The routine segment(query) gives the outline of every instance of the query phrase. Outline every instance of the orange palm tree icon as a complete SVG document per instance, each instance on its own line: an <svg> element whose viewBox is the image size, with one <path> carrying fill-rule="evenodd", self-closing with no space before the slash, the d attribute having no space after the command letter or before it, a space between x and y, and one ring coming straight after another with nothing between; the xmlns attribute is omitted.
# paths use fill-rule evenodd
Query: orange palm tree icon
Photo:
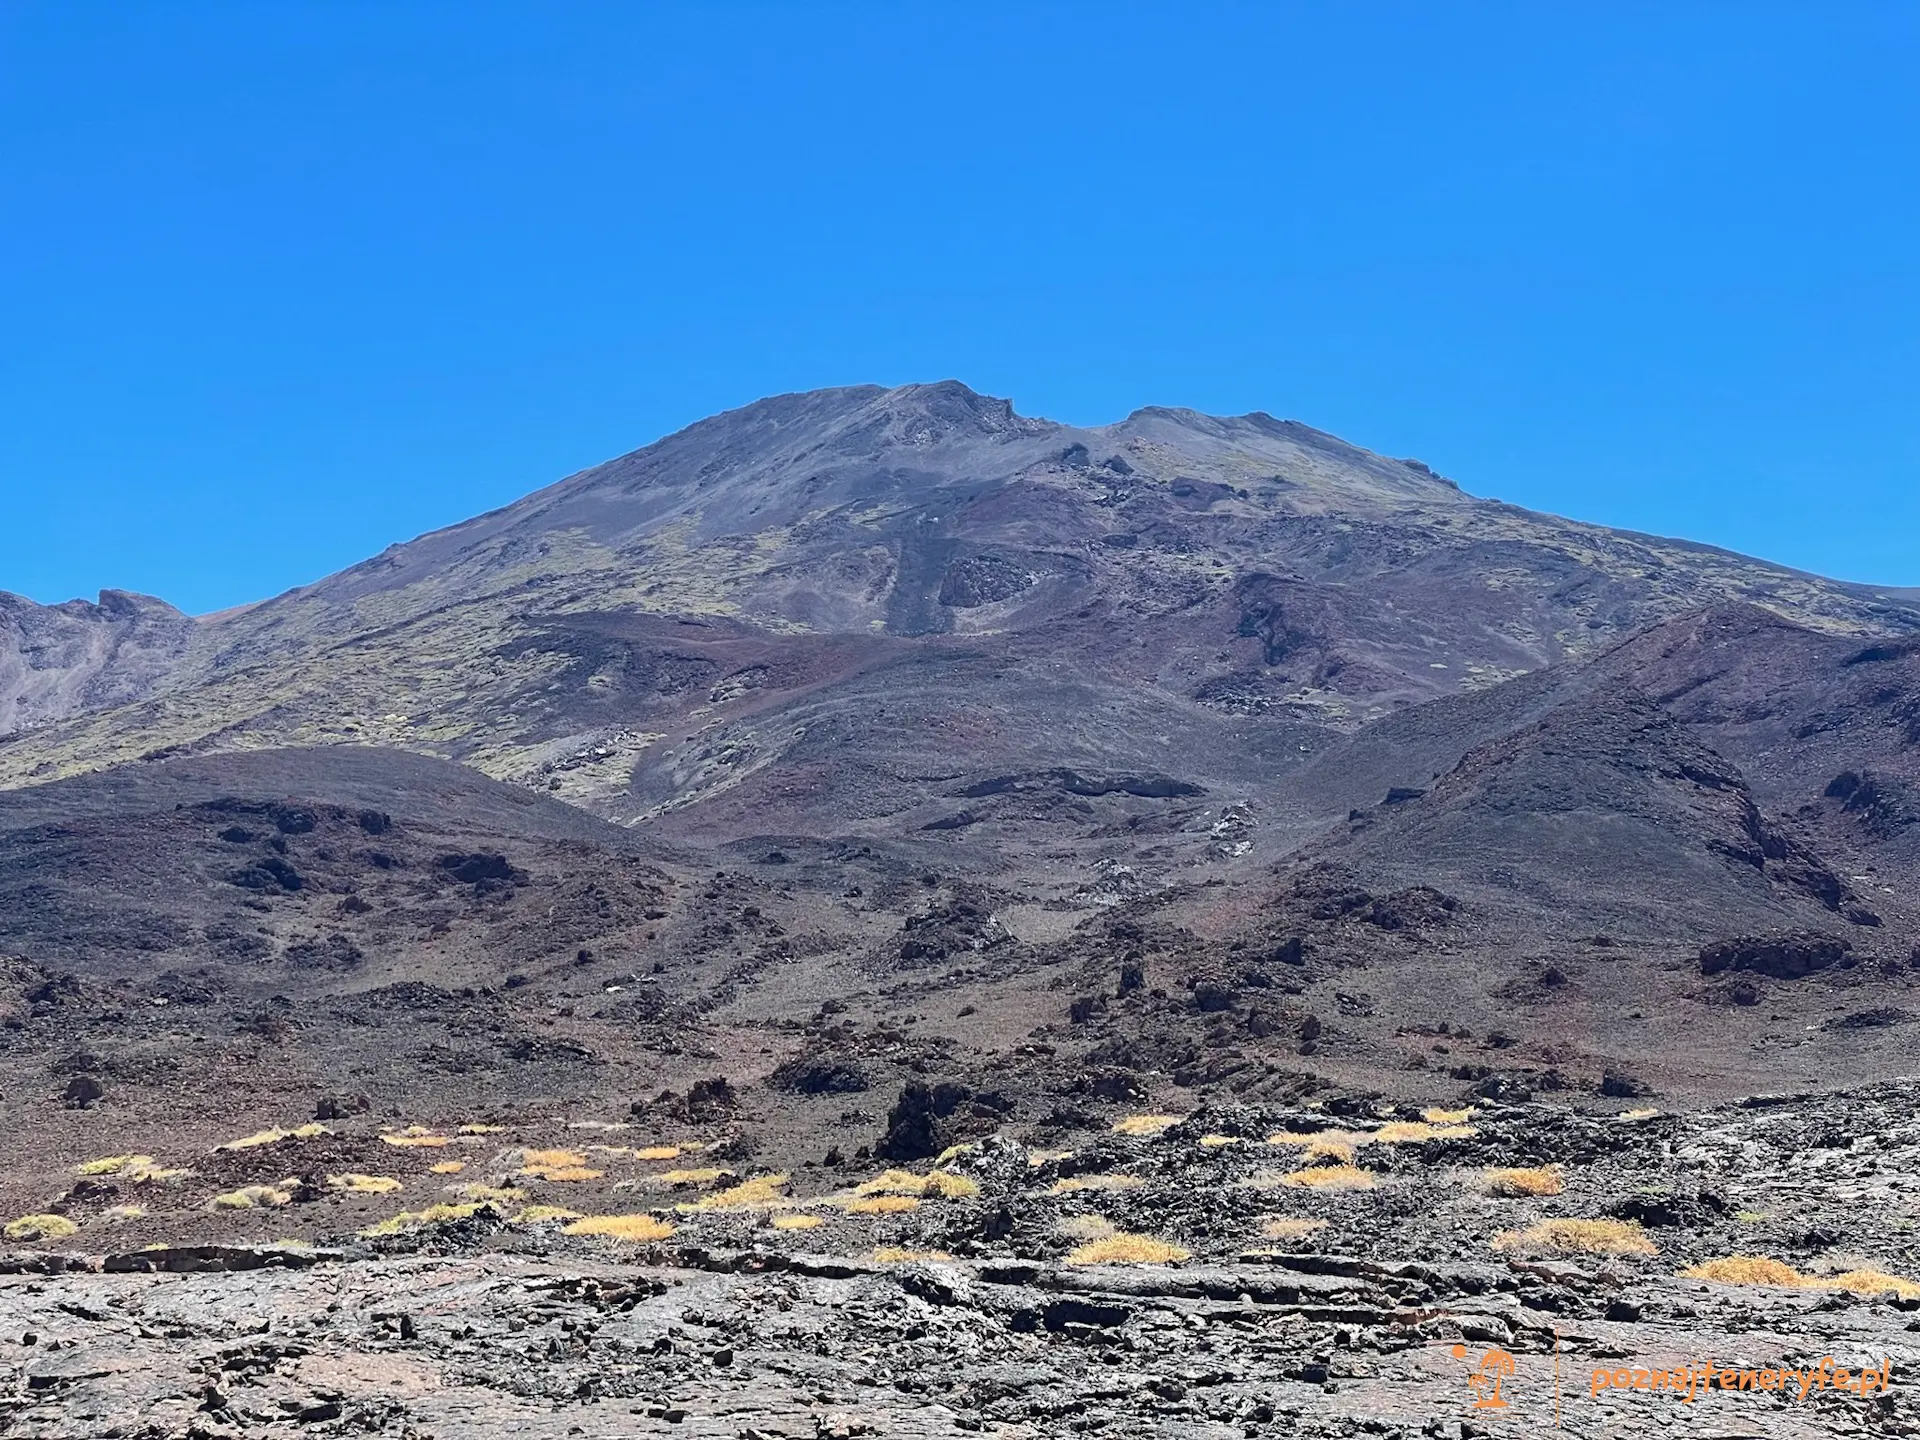
<svg viewBox="0 0 1920 1440"><path fill-rule="evenodd" d="M1475 1397L1472 1409L1505 1409L1510 1405L1500 1392L1503 1380L1516 1374L1517 1365L1514 1356L1504 1349L1495 1348L1487 1351L1481 1356L1475 1369L1468 1377L1468 1388ZM1450 1350L1455 1359L1467 1359L1468 1352L1465 1344L1455 1344Z"/></svg>

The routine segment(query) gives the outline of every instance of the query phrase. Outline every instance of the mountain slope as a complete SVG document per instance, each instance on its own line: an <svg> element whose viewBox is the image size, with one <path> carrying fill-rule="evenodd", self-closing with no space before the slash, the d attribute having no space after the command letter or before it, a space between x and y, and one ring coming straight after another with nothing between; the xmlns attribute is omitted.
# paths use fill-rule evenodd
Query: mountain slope
<svg viewBox="0 0 1920 1440"><path fill-rule="evenodd" d="M655 445L246 611L197 622L161 670L128 668L117 688L69 690L65 717L0 743L0 784L50 778L150 755L334 743L383 744L447 757L627 820L684 808L712 792L708 752L785 755L806 712L860 707L868 665L908 663L1058 675L1087 699L1122 691L1159 718L1140 743L1178 728L1273 716L1335 735L1402 707L1591 653L1645 625L1712 603L1748 599L1815 628L1860 635L1920 624L1910 603L1701 547L1567 522L1468 496L1416 463L1382 459L1293 422L1148 409L1110 426L1081 430L1017 416L1009 405L951 384L857 388L780 397L701 422ZM994 683L973 681L965 705L933 687L895 727L905 750L939 754ZM968 756L976 779L1049 761L1045 736Z"/></svg>

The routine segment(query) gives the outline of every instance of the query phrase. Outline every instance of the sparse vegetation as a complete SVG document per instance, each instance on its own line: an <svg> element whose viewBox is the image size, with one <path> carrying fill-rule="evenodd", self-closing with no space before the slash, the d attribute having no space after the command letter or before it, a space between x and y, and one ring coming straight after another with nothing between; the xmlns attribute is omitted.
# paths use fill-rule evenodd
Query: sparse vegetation
<svg viewBox="0 0 1920 1440"><path fill-rule="evenodd" d="M302 1140L327 1136L333 1133L327 1126L313 1122L290 1128L271 1127L216 1146L216 1151L226 1152L241 1151L276 1144L288 1140Z"/></svg>
<svg viewBox="0 0 1920 1440"><path fill-rule="evenodd" d="M809 1214L783 1214L774 1216L771 1223L774 1229L785 1231L800 1231L820 1227L824 1222L821 1216Z"/></svg>
<svg viewBox="0 0 1920 1440"><path fill-rule="evenodd" d="M690 1208L696 1211L757 1209L770 1208L787 1202L782 1192L789 1182L789 1176L782 1173L759 1176L727 1189L706 1196Z"/></svg>
<svg viewBox="0 0 1920 1440"><path fill-rule="evenodd" d="M469 1202L458 1204L436 1204L419 1211L399 1213L357 1232L364 1238L376 1238L394 1235L425 1226L470 1218L484 1208L483 1202Z"/></svg>
<svg viewBox="0 0 1920 1440"><path fill-rule="evenodd" d="M430 1168L430 1173L438 1175L449 1175L463 1173L468 1163L462 1160L445 1160L434 1163Z"/></svg>
<svg viewBox="0 0 1920 1440"><path fill-rule="evenodd" d="M923 1176L895 1168L856 1187L855 1196L890 1195L952 1199L974 1198L979 1194L979 1185L968 1177L938 1170Z"/></svg>
<svg viewBox="0 0 1920 1440"><path fill-rule="evenodd" d="M402 1189L402 1182L395 1177L349 1172L327 1176L327 1183L332 1189L355 1194L379 1194L395 1192Z"/></svg>
<svg viewBox="0 0 1920 1440"><path fill-rule="evenodd" d="M1076 1215L1062 1220L1056 1228L1056 1232L1065 1238L1086 1242L1109 1238L1117 1233L1117 1227L1110 1221L1098 1215Z"/></svg>
<svg viewBox="0 0 1920 1440"><path fill-rule="evenodd" d="M676 1159L683 1153L683 1147L676 1145L656 1145L636 1149L633 1153L635 1158L645 1161L664 1161Z"/></svg>
<svg viewBox="0 0 1920 1440"><path fill-rule="evenodd" d="M1185 1117L1159 1114L1136 1114L1117 1121L1112 1127L1113 1132L1124 1136L1143 1137L1158 1136L1179 1123Z"/></svg>
<svg viewBox="0 0 1920 1440"><path fill-rule="evenodd" d="M1449 1109L1438 1107L1428 1107L1421 1112L1422 1119L1432 1125L1457 1125L1468 1121L1474 1112L1474 1108L1469 1106L1457 1109Z"/></svg>
<svg viewBox="0 0 1920 1440"><path fill-rule="evenodd" d="M16 1241L39 1241L63 1239L78 1233L79 1226L65 1216L47 1213L37 1213L22 1216L6 1225L3 1232L6 1239Z"/></svg>
<svg viewBox="0 0 1920 1440"><path fill-rule="evenodd" d="M275 1185L253 1184L215 1195L208 1203L212 1210L234 1210L283 1206L291 1203L297 1180L290 1178Z"/></svg>
<svg viewBox="0 0 1920 1440"><path fill-rule="evenodd" d="M660 1177L663 1182L672 1186L704 1186L726 1179L734 1178L733 1172L718 1168L688 1168L667 1171Z"/></svg>
<svg viewBox="0 0 1920 1440"><path fill-rule="evenodd" d="M1528 1168L1502 1168L1490 1169L1484 1174L1483 1185L1488 1194L1504 1198L1543 1197L1556 1196L1563 1193L1564 1183L1559 1166Z"/></svg>
<svg viewBox="0 0 1920 1440"><path fill-rule="evenodd" d="M951 1261L954 1257L949 1253L938 1250L915 1250L892 1247L877 1247L870 1256L873 1261L880 1264L900 1264Z"/></svg>
<svg viewBox="0 0 1920 1440"><path fill-rule="evenodd" d="M570 1221L580 1218L580 1212L549 1204L536 1204L525 1206L511 1218L511 1224L531 1224L558 1221Z"/></svg>
<svg viewBox="0 0 1920 1440"><path fill-rule="evenodd" d="M1369 1143L1396 1144L1410 1144L1436 1140L1473 1137L1478 1131L1471 1125L1456 1123L1439 1124L1426 1121L1416 1122L1396 1121L1385 1124L1368 1138Z"/></svg>
<svg viewBox="0 0 1920 1440"><path fill-rule="evenodd" d="M1559 1253L1629 1255L1657 1255L1657 1246L1637 1222L1611 1219L1548 1219L1520 1231L1504 1231L1494 1237L1493 1246L1496 1250L1542 1249Z"/></svg>
<svg viewBox="0 0 1920 1440"><path fill-rule="evenodd" d="M847 1207L848 1213L858 1215L876 1215L905 1213L917 1210L922 1202L918 1197L905 1195L879 1194L853 1200Z"/></svg>
<svg viewBox="0 0 1920 1440"><path fill-rule="evenodd" d="M1223 1148L1238 1145L1244 1143L1239 1137L1216 1133L1211 1133L1201 1137L1198 1143L1205 1148Z"/></svg>
<svg viewBox="0 0 1920 1440"><path fill-rule="evenodd" d="M444 1148L452 1143L450 1137L419 1126L411 1126L402 1131L382 1133L379 1138L383 1143L399 1148ZM465 1134L466 1127L462 1127Z"/></svg>
<svg viewBox="0 0 1920 1440"><path fill-rule="evenodd" d="M1183 1247L1148 1236L1119 1232L1110 1236L1081 1245L1068 1254L1067 1263L1075 1265L1138 1264L1177 1263L1191 1258L1191 1252Z"/></svg>
<svg viewBox="0 0 1920 1440"><path fill-rule="evenodd" d="M641 1213L586 1217L567 1224L562 1232L568 1235L605 1237L636 1243L650 1243L667 1239L675 1233L675 1226L652 1215Z"/></svg>
<svg viewBox="0 0 1920 1440"><path fill-rule="evenodd" d="M1874 1269L1855 1269L1828 1276L1807 1275L1782 1262L1766 1257L1750 1255L1734 1255L1705 1261L1681 1270L1678 1275L1684 1278L1736 1285L1762 1285L1801 1289L1836 1290L1867 1297L1891 1293L1903 1301L1920 1298L1920 1284Z"/></svg>

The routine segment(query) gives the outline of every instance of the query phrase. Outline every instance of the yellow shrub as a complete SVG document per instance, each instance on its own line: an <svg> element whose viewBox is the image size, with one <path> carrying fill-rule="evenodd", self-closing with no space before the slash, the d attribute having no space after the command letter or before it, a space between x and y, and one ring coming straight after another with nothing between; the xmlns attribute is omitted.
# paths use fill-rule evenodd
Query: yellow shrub
<svg viewBox="0 0 1920 1440"><path fill-rule="evenodd" d="M7 1224L3 1232L6 1239L17 1241L34 1241L63 1239L78 1233L79 1226L64 1216L45 1213L24 1215Z"/></svg>
<svg viewBox="0 0 1920 1440"><path fill-rule="evenodd" d="M1281 1183L1288 1186L1332 1190L1360 1190L1374 1188L1376 1183L1372 1175L1351 1165L1329 1165L1301 1169L1281 1177Z"/></svg>
<svg viewBox="0 0 1920 1440"><path fill-rule="evenodd" d="M1056 1195L1085 1192L1102 1192L1134 1189L1144 1186L1145 1181L1139 1177L1107 1174L1094 1174L1064 1178L1055 1182L1048 1193Z"/></svg>
<svg viewBox="0 0 1920 1440"><path fill-rule="evenodd" d="M1342 1144L1355 1147L1367 1142L1371 1137L1368 1133L1329 1128L1321 1131L1278 1131L1268 1136L1265 1143L1271 1146L1284 1146L1307 1147L1324 1144Z"/></svg>
<svg viewBox="0 0 1920 1440"><path fill-rule="evenodd" d="M1264 1238L1278 1240L1302 1238L1326 1227L1328 1222L1323 1220L1272 1216L1263 1223L1261 1232Z"/></svg>
<svg viewBox="0 0 1920 1440"><path fill-rule="evenodd" d="M951 1254L938 1250L918 1251L893 1247L877 1247L872 1253L872 1261L882 1264L898 1264L949 1261L954 1258Z"/></svg>
<svg viewBox="0 0 1920 1440"><path fill-rule="evenodd" d="M121 1175L141 1171L151 1171L156 1164L153 1156L131 1154L106 1157L83 1163L75 1167L75 1174L84 1177L93 1177L105 1175Z"/></svg>
<svg viewBox="0 0 1920 1440"><path fill-rule="evenodd" d="M399 1234L409 1230L431 1224L468 1218L478 1213L483 1207L481 1203L472 1202L460 1204L436 1204L416 1212L401 1212L387 1219L365 1228L357 1233L364 1238L374 1238Z"/></svg>
<svg viewBox="0 0 1920 1440"><path fill-rule="evenodd" d="M1335 1140L1321 1140L1307 1146L1302 1157L1303 1164L1310 1166L1321 1164L1333 1164L1350 1167L1354 1165L1356 1157L1355 1147L1343 1141Z"/></svg>
<svg viewBox="0 0 1920 1440"><path fill-rule="evenodd" d="M1152 1237L1125 1233L1117 1234L1079 1246L1068 1255L1067 1263L1077 1265L1127 1264L1158 1264L1183 1261L1191 1257L1191 1252L1184 1248Z"/></svg>
<svg viewBox="0 0 1920 1440"><path fill-rule="evenodd" d="M682 1147L677 1145L658 1145L637 1149L634 1153L636 1158L647 1161L664 1161L678 1158L682 1153Z"/></svg>
<svg viewBox="0 0 1920 1440"><path fill-rule="evenodd" d="M775 1229L786 1231L796 1231L817 1228L824 1223L822 1217L809 1214L785 1214L773 1217L772 1224Z"/></svg>
<svg viewBox="0 0 1920 1440"><path fill-rule="evenodd" d="M297 1180L290 1178L277 1185L253 1184L214 1196L209 1202L209 1209L241 1209L282 1206L291 1203L293 1186L297 1184Z"/></svg>
<svg viewBox="0 0 1920 1440"><path fill-rule="evenodd" d="M733 1172L717 1168L672 1169L660 1177L667 1184L677 1186L697 1186L710 1184L725 1178L733 1178Z"/></svg>
<svg viewBox="0 0 1920 1440"><path fill-rule="evenodd" d="M1697 1279L1737 1285L1765 1285L1798 1287L1805 1283L1805 1278L1798 1271L1783 1263L1769 1258L1744 1255L1735 1255L1706 1261L1679 1271L1681 1278Z"/></svg>
<svg viewBox="0 0 1920 1440"><path fill-rule="evenodd" d="M314 1122L289 1129L273 1127L225 1143L215 1147L217 1151L238 1151L275 1144L288 1139L309 1139L330 1135L334 1133L324 1125Z"/></svg>
<svg viewBox="0 0 1920 1440"><path fill-rule="evenodd" d="M546 1181L564 1183L583 1182L603 1178L605 1171L586 1167L568 1167L534 1168L521 1172L530 1178Z"/></svg>
<svg viewBox="0 0 1920 1440"><path fill-rule="evenodd" d="M564 1227L563 1233L570 1235L606 1237L640 1243L656 1242L668 1238L675 1233L674 1225L647 1214L626 1214L622 1215L598 1216L576 1220Z"/></svg>
<svg viewBox="0 0 1920 1440"><path fill-rule="evenodd" d="M735 1209L759 1209L770 1208L787 1202L779 1192L787 1185L789 1178L786 1174L771 1174L754 1178L725 1190L706 1196L691 1208L700 1211Z"/></svg>
<svg viewBox="0 0 1920 1440"><path fill-rule="evenodd" d="M382 1142L398 1148L444 1148L452 1143L448 1136L423 1130L419 1127L410 1127L407 1131L395 1133L384 1133L379 1137Z"/></svg>
<svg viewBox="0 0 1920 1440"><path fill-rule="evenodd" d="M1439 1124L1424 1122L1395 1121L1383 1125L1370 1137L1373 1141L1385 1144L1418 1143L1437 1139L1468 1138L1478 1133L1474 1126L1462 1124Z"/></svg>
<svg viewBox="0 0 1920 1440"><path fill-rule="evenodd" d="M1838 1290L1864 1296L1892 1293L1902 1299L1920 1298L1920 1284L1874 1269L1857 1269L1830 1276L1804 1275L1784 1263L1766 1257L1735 1255L1706 1261L1679 1271L1680 1277L1739 1285L1768 1285L1796 1288Z"/></svg>
<svg viewBox="0 0 1920 1440"><path fill-rule="evenodd" d="M1557 1166L1533 1168L1488 1169L1484 1177L1485 1190L1492 1195L1507 1198L1556 1196L1564 1191L1562 1176Z"/></svg>
<svg viewBox="0 0 1920 1440"><path fill-rule="evenodd" d="M1608 1219L1552 1219L1540 1222L1523 1231L1505 1231L1495 1236L1494 1249L1503 1250L1537 1247L1560 1252L1629 1255L1654 1255L1658 1248L1637 1222Z"/></svg>
<svg viewBox="0 0 1920 1440"><path fill-rule="evenodd" d="M1822 1288L1840 1290L1864 1296L1893 1293L1902 1299L1920 1298L1920 1284L1873 1269L1856 1269L1838 1275L1811 1280L1809 1284Z"/></svg>
<svg viewBox="0 0 1920 1440"><path fill-rule="evenodd" d="M911 1212L917 1209L921 1202L917 1197L898 1195L875 1195L855 1200L847 1206L849 1214L876 1215Z"/></svg>
<svg viewBox="0 0 1920 1440"><path fill-rule="evenodd" d="M525 1149L508 1153L516 1156L520 1168L555 1168L585 1166L587 1158L583 1153L568 1149Z"/></svg>
<svg viewBox="0 0 1920 1440"><path fill-rule="evenodd" d="M888 1170L881 1175L858 1186L854 1192L857 1196L883 1194L943 1198L971 1198L979 1195L979 1185L968 1177L936 1170L925 1176L902 1170Z"/></svg>
<svg viewBox="0 0 1920 1440"><path fill-rule="evenodd" d="M516 1203L525 1199L525 1191L516 1187L503 1187L477 1182L446 1186L447 1192L461 1196L464 1200L478 1204L503 1204Z"/></svg>
<svg viewBox="0 0 1920 1440"><path fill-rule="evenodd" d="M512 1217L512 1223L519 1224L539 1223L560 1220L570 1221L580 1218L580 1213L563 1207L545 1204L536 1204L524 1207Z"/></svg>
<svg viewBox="0 0 1920 1440"><path fill-rule="evenodd" d="M1474 1112L1473 1106L1456 1109L1448 1109L1437 1107L1430 1107L1422 1111L1422 1119L1431 1124L1440 1125L1460 1124L1468 1120Z"/></svg>
<svg viewBox="0 0 1920 1440"><path fill-rule="evenodd" d="M433 1164L430 1168L430 1173L440 1175L460 1174L466 1168L467 1162L462 1160L445 1160Z"/></svg>
<svg viewBox="0 0 1920 1440"><path fill-rule="evenodd" d="M1114 1133L1130 1136L1157 1136L1176 1125L1184 1118L1180 1116L1153 1114L1140 1114L1123 1118L1112 1126Z"/></svg>
<svg viewBox="0 0 1920 1440"><path fill-rule="evenodd" d="M349 1172L327 1176L327 1184L332 1188L346 1192L361 1194L378 1194L395 1192L403 1187L397 1178Z"/></svg>

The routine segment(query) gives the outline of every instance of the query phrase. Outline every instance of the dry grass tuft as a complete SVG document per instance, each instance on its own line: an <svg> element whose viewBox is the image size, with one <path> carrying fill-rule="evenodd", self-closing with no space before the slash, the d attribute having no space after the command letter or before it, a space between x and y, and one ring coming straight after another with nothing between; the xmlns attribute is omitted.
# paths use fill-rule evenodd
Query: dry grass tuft
<svg viewBox="0 0 1920 1440"><path fill-rule="evenodd" d="M1920 1284L1873 1269L1855 1269L1838 1275L1810 1280L1808 1284L1821 1288L1844 1291L1863 1296L1891 1293L1904 1300L1920 1299Z"/></svg>
<svg viewBox="0 0 1920 1440"><path fill-rule="evenodd" d="M795 1231L806 1230L820 1227L824 1222L821 1216L807 1214L785 1214L774 1216L772 1220L773 1228L784 1231Z"/></svg>
<svg viewBox="0 0 1920 1440"><path fill-rule="evenodd" d="M414 1212L402 1212L361 1230L358 1234L364 1238L375 1238L400 1234L422 1226L470 1218L483 1208L483 1202L469 1202L460 1204L436 1204Z"/></svg>
<svg viewBox="0 0 1920 1440"><path fill-rule="evenodd" d="M313 1122L289 1129L273 1127L215 1146L216 1151L240 1151L279 1143L291 1139L311 1139L333 1134L325 1125Z"/></svg>
<svg viewBox="0 0 1920 1440"><path fill-rule="evenodd" d="M137 1204L123 1204L110 1207L102 1212L100 1218L107 1223L113 1223L145 1217L148 1213L145 1207Z"/></svg>
<svg viewBox="0 0 1920 1440"><path fill-rule="evenodd" d="M1657 1247L1637 1222L1608 1219L1550 1219L1538 1223L1523 1231L1506 1231L1496 1235L1492 1244L1496 1250L1538 1248L1563 1253L1631 1255L1657 1255Z"/></svg>
<svg viewBox="0 0 1920 1440"><path fill-rule="evenodd" d="M530 1178L551 1182L564 1183L585 1182L603 1178L606 1173L602 1170L580 1166L528 1170L524 1173Z"/></svg>
<svg viewBox="0 0 1920 1440"><path fill-rule="evenodd" d="M449 1175L462 1173L466 1167L467 1162L462 1160L446 1160L434 1163L430 1168L430 1173L438 1175Z"/></svg>
<svg viewBox="0 0 1920 1440"><path fill-rule="evenodd" d="M624 1214L583 1218L566 1225L563 1232L568 1235L605 1237L636 1243L650 1243L667 1239L675 1233L675 1225L648 1214Z"/></svg>
<svg viewBox="0 0 1920 1440"><path fill-rule="evenodd" d="M1207 1148L1221 1148L1233 1146L1244 1143L1240 1137L1216 1133L1211 1133L1201 1137L1198 1142L1200 1146Z"/></svg>
<svg viewBox="0 0 1920 1440"><path fill-rule="evenodd" d="M558 1221L568 1221L580 1219L580 1212L549 1204L535 1204L524 1207L511 1218L511 1224L528 1224Z"/></svg>
<svg viewBox="0 0 1920 1440"><path fill-rule="evenodd" d="M1706 1261L1679 1271L1680 1277L1739 1285L1766 1285L1798 1287L1805 1283L1805 1277L1792 1267L1770 1258L1746 1255L1734 1255Z"/></svg>
<svg viewBox="0 0 1920 1440"><path fill-rule="evenodd" d="M1486 1172L1483 1181L1485 1190L1491 1195L1508 1198L1558 1196L1563 1192L1564 1186L1559 1166L1550 1167L1490 1169Z"/></svg>
<svg viewBox="0 0 1920 1440"><path fill-rule="evenodd" d="M959 1199L976 1197L980 1192L978 1184L968 1177L937 1170L923 1176L906 1171L894 1169L859 1185L853 1193L857 1196L880 1195L884 1194L930 1198Z"/></svg>
<svg viewBox="0 0 1920 1440"><path fill-rule="evenodd" d="M1141 1137L1158 1136L1179 1123L1185 1117L1159 1114L1140 1114L1126 1117L1115 1123L1112 1128L1113 1132L1121 1135Z"/></svg>
<svg viewBox="0 0 1920 1440"><path fill-rule="evenodd" d="M1622 1112L1615 1117L1618 1122L1632 1123L1643 1121L1657 1117L1661 1112L1655 1108L1636 1108Z"/></svg>
<svg viewBox="0 0 1920 1440"><path fill-rule="evenodd" d="M328 1187L348 1193L363 1194L379 1194L395 1192L402 1189L402 1182L392 1177L349 1172L348 1173L327 1175Z"/></svg>
<svg viewBox="0 0 1920 1440"><path fill-rule="evenodd" d="M383 1133L379 1137L382 1142L398 1148L444 1148L452 1142L449 1137L418 1126L411 1126L402 1131Z"/></svg>
<svg viewBox="0 0 1920 1440"><path fill-rule="evenodd" d="M1051 1150L1035 1149L1028 1152L1027 1160L1030 1167L1037 1168L1053 1162L1071 1159L1075 1152L1070 1150Z"/></svg>
<svg viewBox="0 0 1920 1440"><path fill-rule="evenodd" d="M657 1145L639 1148L633 1151L635 1158L645 1161L665 1161L679 1158L683 1151L683 1147L676 1145Z"/></svg>
<svg viewBox="0 0 1920 1440"><path fill-rule="evenodd" d="M1055 1232L1065 1238L1086 1242L1107 1239L1118 1233L1117 1228L1111 1221L1096 1215L1080 1215L1066 1218L1058 1224Z"/></svg>
<svg viewBox="0 0 1920 1440"><path fill-rule="evenodd" d="M82 1163L75 1167L75 1174L84 1177L94 1177L106 1175L124 1175L136 1171L153 1169L156 1164L153 1156L131 1154L106 1157Z"/></svg>
<svg viewBox="0 0 1920 1440"><path fill-rule="evenodd" d="M1433 1125L1454 1125L1466 1122L1474 1112L1474 1108L1469 1106L1458 1109L1449 1109L1438 1107L1428 1107L1421 1112L1423 1120Z"/></svg>
<svg viewBox="0 0 1920 1440"><path fill-rule="evenodd" d="M1191 1258L1191 1252L1184 1248L1152 1237L1126 1233L1117 1234L1079 1246L1067 1256L1067 1263L1075 1265L1133 1264L1159 1264L1179 1262Z"/></svg>
<svg viewBox="0 0 1920 1440"><path fill-rule="evenodd" d="M670 1170L659 1177L666 1183L673 1186L704 1186L721 1180L734 1178L734 1172L718 1168L692 1168Z"/></svg>
<svg viewBox="0 0 1920 1440"><path fill-rule="evenodd" d="M1055 1195L1089 1192L1108 1192L1135 1189L1144 1186L1145 1181L1139 1177L1108 1174L1093 1174L1064 1178L1056 1181L1047 1193Z"/></svg>
<svg viewBox="0 0 1920 1440"><path fill-rule="evenodd" d="M951 1261L954 1257L947 1252L936 1250L918 1251L893 1247L877 1247L872 1253L871 1258L875 1263L888 1264L928 1263L932 1262Z"/></svg>
<svg viewBox="0 0 1920 1440"><path fill-rule="evenodd" d="M1325 1228L1328 1222L1324 1220L1287 1217L1271 1217L1263 1223L1261 1233L1264 1238L1276 1240L1299 1239Z"/></svg>
<svg viewBox="0 0 1920 1440"><path fill-rule="evenodd" d="M16 1241L38 1241L64 1239L78 1233L79 1226L64 1216L45 1213L37 1213L23 1216L7 1224L3 1232L6 1239Z"/></svg>
<svg viewBox="0 0 1920 1440"><path fill-rule="evenodd" d="M699 1211L765 1209L785 1204L786 1198L780 1193L788 1184L789 1176L782 1173L759 1176L727 1189L708 1195L691 1207L680 1207Z"/></svg>
<svg viewBox="0 0 1920 1440"><path fill-rule="evenodd" d="M918 1209L921 1203L919 1197L900 1195L883 1195L870 1196L852 1201L847 1207L848 1214L865 1215L879 1215L911 1212Z"/></svg>
<svg viewBox="0 0 1920 1440"><path fill-rule="evenodd" d="M256 1184L215 1195L208 1203L209 1208L219 1210L233 1210L283 1206L291 1203L293 1187L298 1183L297 1179L289 1178L276 1185Z"/></svg>
<svg viewBox="0 0 1920 1440"><path fill-rule="evenodd" d="M1429 1122L1396 1121L1385 1124L1370 1137L1371 1142L1387 1144L1417 1143L1440 1139L1469 1138L1477 1133L1474 1126L1462 1124L1437 1124Z"/></svg>
<svg viewBox="0 0 1920 1440"><path fill-rule="evenodd" d="M504 1131L506 1127L496 1124L474 1122L460 1125L456 1133L462 1135L482 1135L500 1133ZM411 1133L428 1133L418 1127Z"/></svg>
<svg viewBox="0 0 1920 1440"><path fill-rule="evenodd" d="M503 1204L517 1203L525 1199L525 1192L521 1189L476 1182L446 1186L448 1192L461 1196L463 1200L477 1204Z"/></svg>
<svg viewBox="0 0 1920 1440"><path fill-rule="evenodd" d="M1291 1187L1339 1191L1373 1189L1377 1183L1372 1175L1350 1164L1339 1164L1304 1168L1281 1176L1281 1184Z"/></svg>
<svg viewBox="0 0 1920 1440"><path fill-rule="evenodd" d="M1679 1271L1680 1277L1736 1285L1765 1285L1804 1289L1837 1290L1868 1297L1890 1293L1903 1300L1920 1299L1920 1284L1874 1269L1857 1269L1830 1276L1805 1275L1784 1263L1766 1257L1747 1255L1733 1255L1703 1262Z"/></svg>
<svg viewBox="0 0 1920 1440"><path fill-rule="evenodd" d="M1356 1159L1356 1150L1354 1146L1342 1140L1321 1140L1307 1146L1302 1157L1303 1165L1328 1165L1353 1166Z"/></svg>

